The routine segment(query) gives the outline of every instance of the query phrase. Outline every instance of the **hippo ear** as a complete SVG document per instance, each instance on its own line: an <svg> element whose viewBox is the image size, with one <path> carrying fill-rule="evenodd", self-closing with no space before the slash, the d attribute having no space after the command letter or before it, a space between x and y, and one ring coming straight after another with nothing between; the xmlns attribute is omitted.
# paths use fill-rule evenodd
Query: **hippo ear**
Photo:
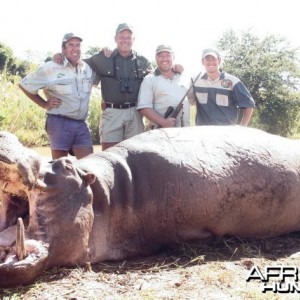
<svg viewBox="0 0 300 300"><path fill-rule="evenodd" d="M96 176L94 174L90 173L85 173L87 174L84 174L83 178L85 181L86 185L89 185L95 182Z"/></svg>
<svg viewBox="0 0 300 300"><path fill-rule="evenodd" d="M78 168L77 167L77 171L81 179L83 180L86 185L87 186L95 182L96 178L96 176L92 173L86 172Z"/></svg>

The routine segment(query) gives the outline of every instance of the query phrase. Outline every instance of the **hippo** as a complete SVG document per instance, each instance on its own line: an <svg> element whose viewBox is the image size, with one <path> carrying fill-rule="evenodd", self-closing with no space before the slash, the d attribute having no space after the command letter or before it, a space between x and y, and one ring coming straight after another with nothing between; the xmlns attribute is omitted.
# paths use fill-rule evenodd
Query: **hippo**
<svg viewBox="0 0 300 300"><path fill-rule="evenodd" d="M14 135L6 132L0 132L0 287L8 287L31 284L45 270L58 266L71 267L106 261L121 260L154 253L162 247L184 241L199 240L227 235L262 238L276 236L300 230L300 141L273 135L257 129L238 126L201 126L197 127L157 129L145 132L122 142L109 149L77 160L66 157L51 161L43 159L37 154L23 146Z"/></svg>

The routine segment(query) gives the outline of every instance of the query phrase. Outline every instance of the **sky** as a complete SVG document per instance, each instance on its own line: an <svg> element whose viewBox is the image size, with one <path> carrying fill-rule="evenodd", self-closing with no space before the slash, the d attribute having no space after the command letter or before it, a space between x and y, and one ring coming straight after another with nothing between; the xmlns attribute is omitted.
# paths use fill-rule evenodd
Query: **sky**
<svg viewBox="0 0 300 300"><path fill-rule="evenodd" d="M82 53L94 46L115 48L114 35L118 24L126 22L132 25L135 31L135 40L133 48L145 56L151 61L154 61L156 47L160 44L170 44L174 50L176 62L182 64L187 72L194 74L202 69L201 53L204 48L214 47L225 31L232 29L238 34L250 30L253 34L263 37L272 34L286 38L292 47L300 47L300 36L299 32L300 24L299 11L296 7L297 0L274 1L254 0L250 1L236 0L213 0L209 1L201 0L100 0L52 0L48 1L38 0L3 0L0 22L0 42L12 48L15 56L24 59L29 58L29 53L36 57L45 57L48 52L54 53L60 52L62 38L65 33L70 32L83 36Z"/></svg>

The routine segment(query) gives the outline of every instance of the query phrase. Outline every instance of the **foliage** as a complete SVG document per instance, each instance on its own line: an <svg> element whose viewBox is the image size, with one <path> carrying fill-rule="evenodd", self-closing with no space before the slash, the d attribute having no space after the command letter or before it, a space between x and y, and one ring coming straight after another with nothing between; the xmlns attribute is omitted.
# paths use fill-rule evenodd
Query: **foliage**
<svg viewBox="0 0 300 300"><path fill-rule="evenodd" d="M101 51L102 49L100 47L94 46L90 46L88 50L85 52L85 56L88 57L89 57Z"/></svg>
<svg viewBox="0 0 300 300"><path fill-rule="evenodd" d="M101 93L100 89L96 88L93 88L90 103L89 113L88 122L91 132L93 141L94 146L95 145L100 143L99 136L99 122L100 118L101 110L100 106L102 98L101 97Z"/></svg>
<svg viewBox="0 0 300 300"><path fill-rule="evenodd" d="M44 111L26 97L16 85L9 82L0 82L0 92L1 96L0 101L1 108L0 117L0 126L1 130L7 130L17 135L23 143L24 142L27 146L40 145L47 145L47 138L44 131L44 125L45 111Z"/></svg>
<svg viewBox="0 0 300 300"><path fill-rule="evenodd" d="M300 95L298 89L300 72L297 54L298 49L291 49L285 38L270 35L261 39L253 35L250 31L244 32L239 36L229 29L217 43L219 49L224 53L223 68L226 72L234 74L237 77L246 85L256 102L256 109L252 124L269 132L285 136L295 133L299 127L300 107Z"/></svg>
<svg viewBox="0 0 300 300"><path fill-rule="evenodd" d="M16 75L18 75L22 77L26 75L30 69L31 65L32 64L27 61L18 59L13 56L13 52L11 48L1 43L0 44L0 75L2 72L2 77L3 77L10 81L14 81L15 74Z"/></svg>
<svg viewBox="0 0 300 300"><path fill-rule="evenodd" d="M6 73L9 69L10 66L13 62L13 53L12 49L1 43L0 44L0 73L6 75Z"/></svg>

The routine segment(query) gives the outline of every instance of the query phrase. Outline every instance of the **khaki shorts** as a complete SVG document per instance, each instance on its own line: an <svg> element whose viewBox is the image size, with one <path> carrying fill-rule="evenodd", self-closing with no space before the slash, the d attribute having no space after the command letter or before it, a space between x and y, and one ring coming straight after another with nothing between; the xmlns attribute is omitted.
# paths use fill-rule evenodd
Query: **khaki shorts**
<svg viewBox="0 0 300 300"><path fill-rule="evenodd" d="M103 110L101 115L99 132L100 138L100 143L117 143L121 141L129 138L141 133L144 132L144 126L142 117L141 113L136 110L136 107L132 107L124 109L111 108L107 108Z"/></svg>

